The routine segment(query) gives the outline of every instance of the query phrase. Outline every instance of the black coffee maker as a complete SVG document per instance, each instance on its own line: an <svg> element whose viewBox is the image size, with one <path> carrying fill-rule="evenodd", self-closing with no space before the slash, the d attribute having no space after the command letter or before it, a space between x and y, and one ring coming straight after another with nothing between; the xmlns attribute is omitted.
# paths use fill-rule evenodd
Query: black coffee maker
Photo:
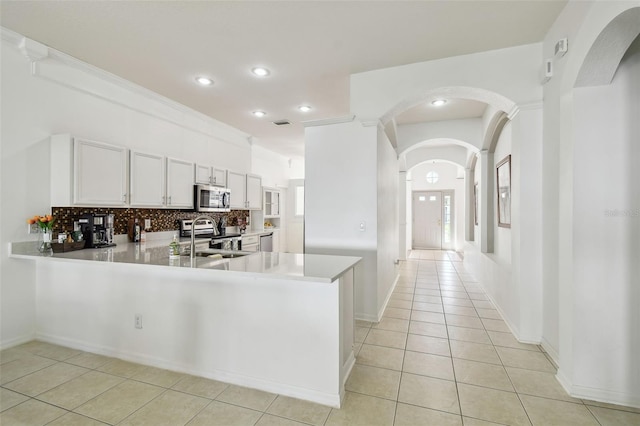
<svg viewBox="0 0 640 426"><path fill-rule="evenodd" d="M84 214L77 220L84 239L86 241L85 248L98 248L114 246L117 244L113 243L114 227L114 215L112 214L101 215L97 214Z"/></svg>

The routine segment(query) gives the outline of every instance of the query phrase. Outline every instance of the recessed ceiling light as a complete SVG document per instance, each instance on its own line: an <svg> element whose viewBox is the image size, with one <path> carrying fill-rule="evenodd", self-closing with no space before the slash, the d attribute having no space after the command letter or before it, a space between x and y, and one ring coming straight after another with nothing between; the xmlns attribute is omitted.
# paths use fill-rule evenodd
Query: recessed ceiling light
<svg viewBox="0 0 640 426"><path fill-rule="evenodd" d="M213 84L213 80L207 77L206 77L200 76L202 77L197 77L195 80L200 84L204 86L208 86Z"/></svg>
<svg viewBox="0 0 640 426"><path fill-rule="evenodd" d="M311 106L307 105L302 105L297 108L302 112L309 112L312 108Z"/></svg>
<svg viewBox="0 0 640 426"><path fill-rule="evenodd" d="M255 67L252 69L252 73L257 76L262 77L268 76L270 73L270 72L267 68L261 67Z"/></svg>
<svg viewBox="0 0 640 426"><path fill-rule="evenodd" d="M259 111L253 111L253 113L252 114L257 117L264 117L266 114L266 112L258 110Z"/></svg>
<svg viewBox="0 0 640 426"><path fill-rule="evenodd" d="M431 102L432 105L437 106L441 106L447 103L447 101L443 99L439 99Z"/></svg>

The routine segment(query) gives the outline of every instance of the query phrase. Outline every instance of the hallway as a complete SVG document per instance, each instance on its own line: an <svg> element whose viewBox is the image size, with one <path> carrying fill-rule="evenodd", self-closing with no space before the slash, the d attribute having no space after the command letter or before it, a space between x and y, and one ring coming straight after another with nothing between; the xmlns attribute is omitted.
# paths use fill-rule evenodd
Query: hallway
<svg viewBox="0 0 640 426"><path fill-rule="evenodd" d="M399 280L380 324L357 321L356 344L357 362L346 386L347 393L342 409L334 409L277 395L154 368L39 342L32 342L0 352L0 400L2 425L97 425L101 424L208 425L463 425L505 424L510 425L640 425L640 410L575 399L568 396L554 378L555 368L538 346L522 344L516 341L480 287L466 271L456 253L439 251L413 251L408 261L401 263Z"/></svg>

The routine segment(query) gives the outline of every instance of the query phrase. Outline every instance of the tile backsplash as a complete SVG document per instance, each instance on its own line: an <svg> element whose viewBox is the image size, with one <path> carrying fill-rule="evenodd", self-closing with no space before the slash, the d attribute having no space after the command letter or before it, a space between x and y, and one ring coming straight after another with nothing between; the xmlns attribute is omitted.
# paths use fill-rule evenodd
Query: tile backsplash
<svg viewBox="0 0 640 426"><path fill-rule="evenodd" d="M54 227L54 233L72 231L74 222L83 214L114 214L115 221L114 228L114 234L127 234L127 228L130 219L138 218L142 226L144 226L144 219L151 219L151 228L146 231L151 232L155 232L179 230L179 220L193 218L197 217L200 213L189 210L167 209L112 208L70 207L52 207L52 214L56 220ZM249 210L234 210L227 213L206 213L218 221L222 217L227 217L227 226L237 226L242 224L249 215Z"/></svg>

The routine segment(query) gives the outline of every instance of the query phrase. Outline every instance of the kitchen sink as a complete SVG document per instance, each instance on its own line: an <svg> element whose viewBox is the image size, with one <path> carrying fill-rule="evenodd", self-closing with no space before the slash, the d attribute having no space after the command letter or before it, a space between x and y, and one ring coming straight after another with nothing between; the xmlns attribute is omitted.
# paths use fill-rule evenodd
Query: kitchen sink
<svg viewBox="0 0 640 426"><path fill-rule="evenodd" d="M222 254L221 256L224 258L234 258L246 256L248 254L242 253L232 253L228 254Z"/></svg>
<svg viewBox="0 0 640 426"><path fill-rule="evenodd" d="M217 255L225 259L242 257L251 253L239 252L227 252L205 251L195 252L195 256L198 257L212 258ZM191 254L187 253L182 255L187 257Z"/></svg>

